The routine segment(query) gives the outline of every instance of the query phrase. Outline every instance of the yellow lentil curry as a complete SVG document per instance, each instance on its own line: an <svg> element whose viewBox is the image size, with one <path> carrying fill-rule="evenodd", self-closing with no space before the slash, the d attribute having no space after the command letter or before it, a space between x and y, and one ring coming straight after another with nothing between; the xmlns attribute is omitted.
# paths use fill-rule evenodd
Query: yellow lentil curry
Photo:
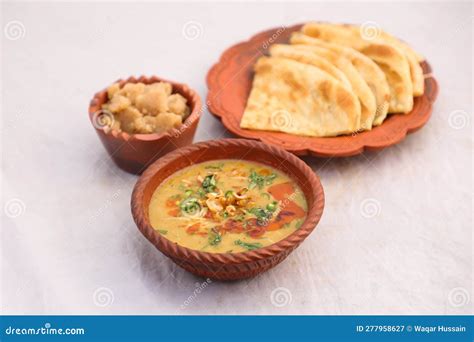
<svg viewBox="0 0 474 342"><path fill-rule="evenodd" d="M297 230L306 218L307 204L303 193L294 181L282 172L263 164L240 160L214 160L193 165L179 171L168 178L157 188L152 196L149 207L149 218L154 229L171 241L188 248L211 253L235 253L253 250L276 243Z"/></svg>

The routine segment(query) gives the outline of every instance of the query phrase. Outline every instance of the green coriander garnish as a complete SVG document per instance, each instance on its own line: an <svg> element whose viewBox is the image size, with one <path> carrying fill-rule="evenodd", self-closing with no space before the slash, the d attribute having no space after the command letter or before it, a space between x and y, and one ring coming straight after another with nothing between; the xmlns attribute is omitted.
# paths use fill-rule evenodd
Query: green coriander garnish
<svg viewBox="0 0 474 342"><path fill-rule="evenodd" d="M250 243L244 242L240 240L237 240L233 243L236 245L238 245L245 248L250 251L253 250L257 249L262 247L262 244L258 243Z"/></svg>
<svg viewBox="0 0 474 342"><path fill-rule="evenodd" d="M218 169L218 170L222 169L222 168L224 165L224 163L217 163L219 164L214 164L205 166L205 169Z"/></svg>
<svg viewBox="0 0 474 342"><path fill-rule="evenodd" d="M261 189L266 185L270 185L277 176L277 175L273 173L267 176L259 175L256 171L252 170L249 176L249 189L253 189L253 188L257 187Z"/></svg>
<svg viewBox="0 0 474 342"><path fill-rule="evenodd" d="M209 232L209 234L208 241L210 245L215 246L219 244L222 240L222 238L218 231L214 228L212 228Z"/></svg>
<svg viewBox="0 0 474 342"><path fill-rule="evenodd" d="M278 202L274 201L267 205L265 209L259 207L255 207L248 210L248 212L252 214L256 217L259 224L262 225L266 224L268 220L272 217L273 213L277 208L277 203Z"/></svg>
<svg viewBox="0 0 474 342"><path fill-rule="evenodd" d="M206 193L202 188L200 188L197 190L197 194L201 197L205 197Z"/></svg>
<svg viewBox="0 0 474 342"><path fill-rule="evenodd" d="M217 182L215 176L216 175L209 175L205 177L202 183L202 186L203 190L207 193L212 192L215 190Z"/></svg>

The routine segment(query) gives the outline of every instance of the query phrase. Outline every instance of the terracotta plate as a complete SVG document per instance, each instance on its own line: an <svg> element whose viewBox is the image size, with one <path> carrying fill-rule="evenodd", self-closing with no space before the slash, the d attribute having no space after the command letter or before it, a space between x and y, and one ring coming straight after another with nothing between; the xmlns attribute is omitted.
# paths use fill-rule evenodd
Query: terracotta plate
<svg viewBox="0 0 474 342"><path fill-rule="evenodd" d="M438 85L432 74L430 65L425 61L421 63L425 76L425 92L423 96L415 98L413 111L406 115L390 115L383 124L369 131L342 136L325 138L303 137L284 133L265 131L253 131L240 128L239 124L251 89L253 77L253 66L257 59L266 53L269 46L274 43L287 43L292 32L299 30L302 25L296 25L288 28L279 27L254 35L250 40L234 45L225 51L218 62L209 71L207 77L208 92L207 103L210 112L221 119L225 127L235 135L242 137L260 140L264 142L276 145L298 155L332 156L341 157L360 154L365 150L379 150L399 142L404 139L406 135L420 129L428 120L432 111L432 105L438 95Z"/></svg>

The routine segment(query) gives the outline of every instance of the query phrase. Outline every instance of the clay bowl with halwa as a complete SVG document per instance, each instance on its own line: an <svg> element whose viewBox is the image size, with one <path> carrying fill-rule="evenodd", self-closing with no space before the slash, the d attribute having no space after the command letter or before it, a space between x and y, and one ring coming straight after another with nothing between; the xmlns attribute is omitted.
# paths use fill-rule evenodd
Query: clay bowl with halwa
<svg viewBox="0 0 474 342"><path fill-rule="evenodd" d="M314 229L321 217L324 205L324 194L318 176L300 159L280 148L254 141L242 139L223 139L199 143L178 149L157 160L141 175L134 188L131 201L132 215L140 231L155 247L181 267L198 276L220 280L236 280L255 276L277 265L289 255Z"/></svg>
<svg viewBox="0 0 474 342"><path fill-rule="evenodd" d="M202 107L199 95L191 89L187 85L165 80L154 76L150 77L142 76L138 78L133 77L123 80L119 80L105 89L97 93L90 102L89 111L89 117L101 141L111 158L122 169L133 174L141 174L147 166L165 154L178 148L191 144L201 115Z"/></svg>

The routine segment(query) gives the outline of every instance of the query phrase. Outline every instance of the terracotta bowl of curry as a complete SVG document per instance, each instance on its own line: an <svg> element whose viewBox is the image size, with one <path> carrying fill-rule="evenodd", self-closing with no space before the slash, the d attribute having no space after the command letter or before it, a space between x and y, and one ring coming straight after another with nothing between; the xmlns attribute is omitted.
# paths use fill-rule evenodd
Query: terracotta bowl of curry
<svg viewBox="0 0 474 342"><path fill-rule="evenodd" d="M181 267L198 276L218 280L235 280L253 277L279 264L314 230L322 215L324 204L324 193L318 176L302 160L280 148L259 142L242 139L223 139L194 144L177 150L159 159L146 169L135 185L131 201L132 215L140 231L155 247Z"/></svg>
<svg viewBox="0 0 474 342"><path fill-rule="evenodd" d="M89 105L89 118L96 132L109 155L118 167L133 174L140 174L152 163L160 157L180 147L186 146L192 143L194 136L202 111L201 99L197 93L186 85L167 80L154 76L148 77L143 76L136 78L120 79L114 83L120 88L128 84L138 84L151 85L164 82L171 85L171 94L185 99L189 111L183 121L164 132L141 134L132 133L108 127L107 122L114 116L102 108L109 100L110 87L95 94Z"/></svg>

